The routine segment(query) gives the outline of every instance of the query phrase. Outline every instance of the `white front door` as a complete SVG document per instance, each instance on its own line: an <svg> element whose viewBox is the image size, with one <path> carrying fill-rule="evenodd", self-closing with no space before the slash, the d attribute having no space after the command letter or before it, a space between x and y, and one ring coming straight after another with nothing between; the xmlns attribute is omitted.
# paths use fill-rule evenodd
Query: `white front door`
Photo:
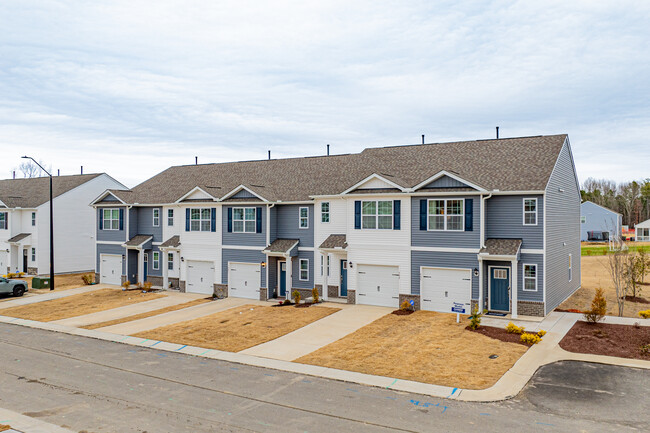
<svg viewBox="0 0 650 433"><path fill-rule="evenodd" d="M429 268L423 267L421 270L421 309L426 310L451 313L455 303L464 308L466 314L470 314L471 292L471 270L464 269Z"/></svg>
<svg viewBox="0 0 650 433"><path fill-rule="evenodd" d="M399 307L399 267L393 266L365 265L357 265L357 303L371 305L393 307Z"/></svg>
<svg viewBox="0 0 650 433"><path fill-rule="evenodd" d="M261 276L260 263L245 263L229 262L228 271L228 282L229 296L243 298L256 299L260 299Z"/></svg>
<svg viewBox="0 0 650 433"><path fill-rule="evenodd" d="M122 255L100 254L100 282L106 284L121 285L122 267Z"/></svg>
<svg viewBox="0 0 650 433"><path fill-rule="evenodd" d="M214 294L214 262L198 261L187 261L187 269L186 292L191 293Z"/></svg>

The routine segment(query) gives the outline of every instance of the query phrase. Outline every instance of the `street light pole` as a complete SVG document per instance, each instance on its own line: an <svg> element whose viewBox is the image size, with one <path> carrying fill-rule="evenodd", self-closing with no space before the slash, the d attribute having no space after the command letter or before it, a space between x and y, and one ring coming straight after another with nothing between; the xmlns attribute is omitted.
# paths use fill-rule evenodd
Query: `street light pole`
<svg viewBox="0 0 650 433"><path fill-rule="evenodd" d="M54 236L53 213L53 175L43 168L34 158L27 156L21 156L25 159L30 159L43 171L49 176L50 210L50 290L54 290Z"/></svg>

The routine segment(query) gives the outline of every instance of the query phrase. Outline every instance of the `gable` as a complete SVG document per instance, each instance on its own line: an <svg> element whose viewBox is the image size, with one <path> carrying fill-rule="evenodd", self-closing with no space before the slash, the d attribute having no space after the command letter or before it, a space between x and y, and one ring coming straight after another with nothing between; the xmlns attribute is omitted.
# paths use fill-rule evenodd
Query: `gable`
<svg viewBox="0 0 650 433"><path fill-rule="evenodd" d="M443 176L427 184L422 188L428 188L432 189L439 188L466 188L471 186L456 179L450 177L444 174Z"/></svg>
<svg viewBox="0 0 650 433"><path fill-rule="evenodd" d="M201 189L197 187L193 191L186 195L180 200L182 201L214 201L214 197L213 197Z"/></svg>
<svg viewBox="0 0 650 433"><path fill-rule="evenodd" d="M111 194L107 194L103 199L96 203L118 203L121 201Z"/></svg>
<svg viewBox="0 0 650 433"><path fill-rule="evenodd" d="M240 198L250 198L259 200L259 197L247 190L243 189L238 192L230 197L231 198L239 199Z"/></svg>

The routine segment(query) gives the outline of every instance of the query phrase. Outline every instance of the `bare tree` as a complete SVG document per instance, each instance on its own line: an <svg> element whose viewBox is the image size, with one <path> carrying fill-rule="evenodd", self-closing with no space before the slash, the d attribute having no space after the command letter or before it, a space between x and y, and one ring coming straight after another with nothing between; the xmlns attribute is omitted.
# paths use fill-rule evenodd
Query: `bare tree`
<svg viewBox="0 0 650 433"><path fill-rule="evenodd" d="M625 297L627 282L627 272L628 254L627 250L620 249L611 252L607 254L608 260L606 267L609 273L615 288L618 311L618 315L622 318L624 311Z"/></svg>
<svg viewBox="0 0 650 433"><path fill-rule="evenodd" d="M18 166L17 170L22 172L24 178L33 178L42 176L44 173L42 169L36 164L32 160L28 160L23 162ZM40 166L45 166L44 161L39 161ZM51 167L50 170L51 173Z"/></svg>

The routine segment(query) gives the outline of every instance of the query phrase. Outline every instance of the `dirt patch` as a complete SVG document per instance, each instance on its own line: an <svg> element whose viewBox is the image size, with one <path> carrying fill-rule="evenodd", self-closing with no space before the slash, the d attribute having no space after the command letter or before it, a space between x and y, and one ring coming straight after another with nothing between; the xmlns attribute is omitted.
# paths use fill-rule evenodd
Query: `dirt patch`
<svg viewBox="0 0 650 433"><path fill-rule="evenodd" d="M572 352L611 356L635 359L650 360L650 351L643 353L641 347L645 345L650 345L650 327L601 323L591 324L579 320L560 342L560 346L565 350Z"/></svg>
<svg viewBox="0 0 650 433"><path fill-rule="evenodd" d="M410 310L395 310L390 313L392 314L400 316L413 314L416 311Z"/></svg>
<svg viewBox="0 0 650 433"><path fill-rule="evenodd" d="M441 385L470 389L483 389L491 386L526 352L527 347L518 344L502 342L474 332L466 332L467 320L456 323L456 315L426 311L418 311L410 315L404 316L388 314L338 341L300 358L296 362ZM499 355L494 360L489 357L494 354Z"/></svg>
<svg viewBox="0 0 650 433"><path fill-rule="evenodd" d="M630 302L644 304L650 304L650 300L648 300L648 299L636 296L625 296L625 298L626 302Z"/></svg>
<svg viewBox="0 0 650 433"><path fill-rule="evenodd" d="M323 318L340 310L336 308L323 307L307 308L277 308L253 305L245 305L211 315L134 334L134 336L139 337L233 352L237 352L277 338L294 331L310 323Z"/></svg>
<svg viewBox="0 0 650 433"><path fill-rule="evenodd" d="M471 332L475 332L500 341L504 342L520 344L529 347L526 343L521 343L521 334L509 333L505 330L506 329L487 326L482 326L474 331L468 327L465 329Z"/></svg>
<svg viewBox="0 0 650 433"><path fill-rule="evenodd" d="M186 308L212 301L212 298L205 298L203 299L199 299L184 303L164 308L142 313L118 319L93 324L82 327L88 329L96 329L141 319Z"/></svg>
<svg viewBox="0 0 650 433"><path fill-rule="evenodd" d="M111 289L107 288L57 299L32 304L0 309L0 315L46 322L69 318L111 309L136 303L157 299L166 295L155 293L140 293L126 292L119 289Z"/></svg>

